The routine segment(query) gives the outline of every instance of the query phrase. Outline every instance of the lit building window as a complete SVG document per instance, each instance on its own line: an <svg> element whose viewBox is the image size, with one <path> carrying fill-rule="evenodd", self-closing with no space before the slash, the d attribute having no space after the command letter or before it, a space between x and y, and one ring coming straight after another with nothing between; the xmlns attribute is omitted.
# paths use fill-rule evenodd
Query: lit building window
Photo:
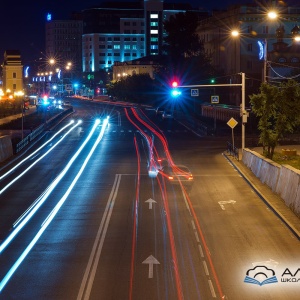
<svg viewBox="0 0 300 300"><path fill-rule="evenodd" d="M114 49L120 49L120 45L114 45Z"/></svg>
<svg viewBox="0 0 300 300"><path fill-rule="evenodd" d="M150 18L153 19L158 18L158 14L150 14Z"/></svg>
<svg viewBox="0 0 300 300"><path fill-rule="evenodd" d="M150 33L153 34L158 34L158 30L151 30Z"/></svg>

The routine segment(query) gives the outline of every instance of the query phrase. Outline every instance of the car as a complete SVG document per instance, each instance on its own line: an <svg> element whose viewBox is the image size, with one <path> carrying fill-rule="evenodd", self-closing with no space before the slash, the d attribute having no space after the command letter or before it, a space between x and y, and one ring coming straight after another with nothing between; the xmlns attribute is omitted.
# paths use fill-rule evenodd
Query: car
<svg viewBox="0 0 300 300"><path fill-rule="evenodd" d="M165 119L173 119L173 114L169 111L164 111L162 114L162 118Z"/></svg>
<svg viewBox="0 0 300 300"><path fill-rule="evenodd" d="M160 174L166 179L167 179L170 184L175 185L181 185L181 184L186 187L192 187L194 181L192 172L190 170L187 166L183 165L175 165L169 166L171 165L164 165L159 171Z"/></svg>
<svg viewBox="0 0 300 300"><path fill-rule="evenodd" d="M67 100L65 102L64 100L64 105L67 106L71 106L71 102Z"/></svg>

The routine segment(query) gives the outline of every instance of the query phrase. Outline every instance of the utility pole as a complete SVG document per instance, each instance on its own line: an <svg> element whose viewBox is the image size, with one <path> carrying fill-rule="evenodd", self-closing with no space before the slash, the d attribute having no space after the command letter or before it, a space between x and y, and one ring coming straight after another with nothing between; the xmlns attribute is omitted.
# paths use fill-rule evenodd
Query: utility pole
<svg viewBox="0 0 300 300"><path fill-rule="evenodd" d="M216 87L230 87L239 86L241 87L242 95L241 111L240 113L242 120L242 151L245 147L245 125L247 122L248 113L247 112L245 109L245 73L241 73L243 72L239 73L242 77L241 83L239 84L214 84L194 85L186 85L176 86L179 88L199 88Z"/></svg>

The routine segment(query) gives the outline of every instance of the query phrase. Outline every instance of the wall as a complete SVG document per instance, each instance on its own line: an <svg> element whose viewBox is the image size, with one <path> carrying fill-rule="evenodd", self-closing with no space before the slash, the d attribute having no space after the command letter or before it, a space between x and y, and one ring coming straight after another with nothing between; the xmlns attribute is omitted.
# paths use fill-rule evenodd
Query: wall
<svg viewBox="0 0 300 300"><path fill-rule="evenodd" d="M12 145L11 138L10 136L1 136L0 139L0 162L2 162L13 155L13 149Z"/></svg>
<svg viewBox="0 0 300 300"><path fill-rule="evenodd" d="M243 150L242 160L245 165L252 170L252 171L260 180L271 188L273 192L279 195L283 199L285 203L296 215L300 216L300 170L294 168L288 165L280 165L270 160L255 152L248 149Z"/></svg>

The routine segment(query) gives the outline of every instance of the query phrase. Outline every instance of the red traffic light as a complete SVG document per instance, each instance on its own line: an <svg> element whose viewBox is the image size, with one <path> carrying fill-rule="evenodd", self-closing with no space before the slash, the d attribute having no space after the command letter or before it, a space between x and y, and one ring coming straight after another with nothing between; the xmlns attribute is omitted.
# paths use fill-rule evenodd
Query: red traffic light
<svg viewBox="0 0 300 300"><path fill-rule="evenodd" d="M172 87L175 88L178 86L178 82L177 81L173 81L172 83Z"/></svg>

